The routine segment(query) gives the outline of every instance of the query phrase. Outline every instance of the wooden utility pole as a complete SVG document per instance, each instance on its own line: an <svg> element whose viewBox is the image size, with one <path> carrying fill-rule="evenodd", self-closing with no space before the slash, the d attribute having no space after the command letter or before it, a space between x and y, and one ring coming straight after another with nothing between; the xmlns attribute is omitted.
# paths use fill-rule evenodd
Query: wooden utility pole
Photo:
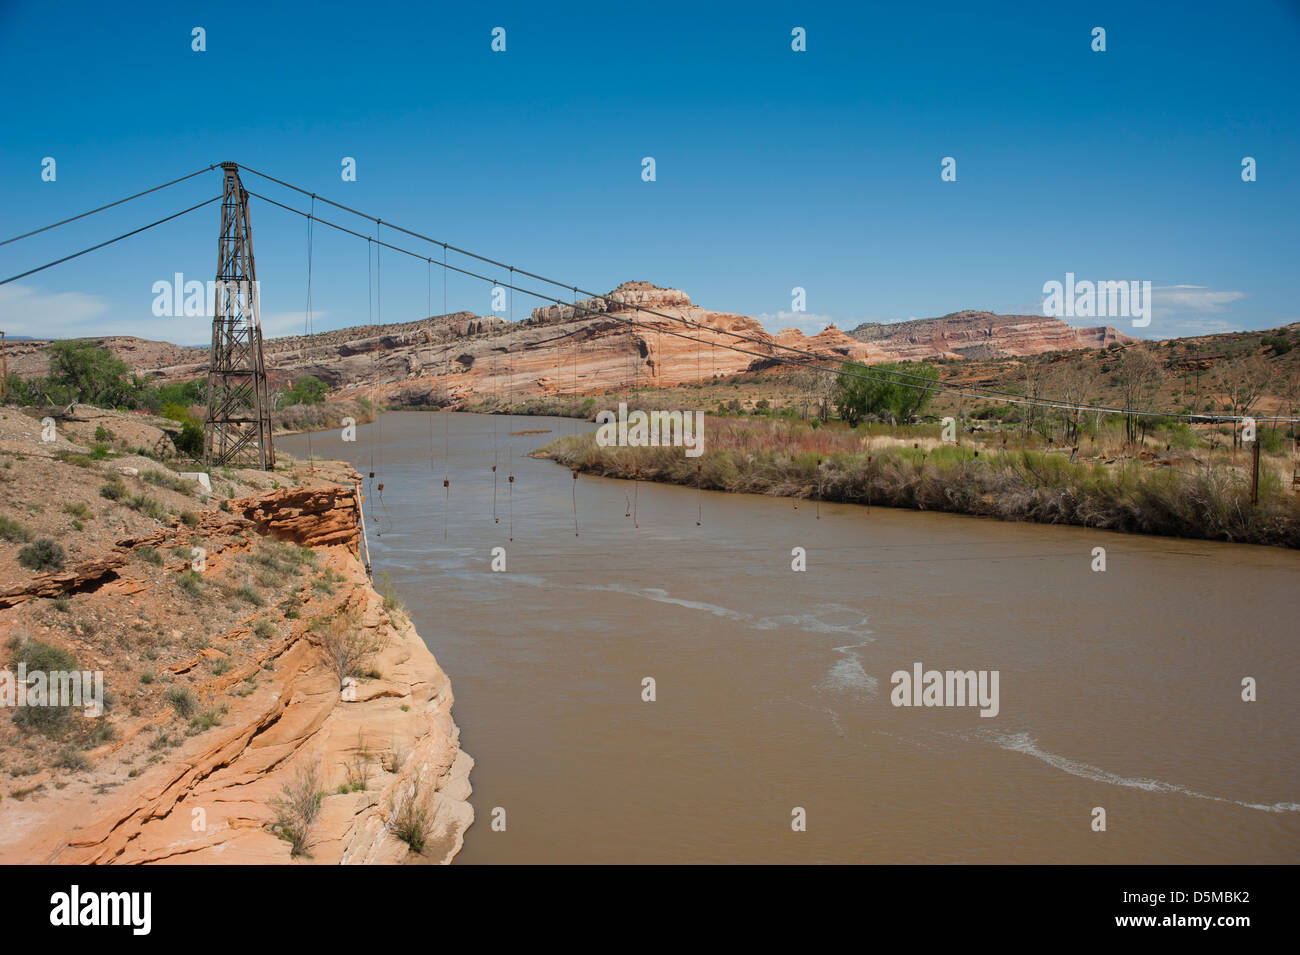
<svg viewBox="0 0 1300 955"><path fill-rule="evenodd" d="M7 357L5 349L5 332L0 330L0 403L3 403L7 397Z"/></svg>
<svg viewBox="0 0 1300 955"><path fill-rule="evenodd" d="M1260 442L1257 434L1256 437L1252 442L1252 473L1251 500L1252 506L1256 506L1258 502L1259 476L1260 460Z"/></svg>

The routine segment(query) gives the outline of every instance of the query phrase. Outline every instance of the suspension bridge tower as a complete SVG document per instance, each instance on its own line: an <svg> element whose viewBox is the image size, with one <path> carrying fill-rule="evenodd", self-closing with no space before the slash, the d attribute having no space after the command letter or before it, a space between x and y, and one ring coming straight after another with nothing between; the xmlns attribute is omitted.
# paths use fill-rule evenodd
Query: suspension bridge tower
<svg viewBox="0 0 1300 955"><path fill-rule="evenodd" d="M259 295L256 277L248 207L248 194L242 185L236 163L223 162L224 186L207 395L203 462L208 466L254 467L273 471L275 462L272 438L271 407L263 358Z"/></svg>

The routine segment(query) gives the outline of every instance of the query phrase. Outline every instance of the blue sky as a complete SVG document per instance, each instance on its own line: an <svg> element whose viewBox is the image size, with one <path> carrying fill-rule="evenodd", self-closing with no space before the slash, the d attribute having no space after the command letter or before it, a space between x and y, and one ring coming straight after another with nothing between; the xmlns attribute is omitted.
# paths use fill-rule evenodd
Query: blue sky
<svg viewBox="0 0 1300 955"><path fill-rule="evenodd" d="M1274 326L1300 320L1293 289L1300 238L1300 10L1296 3L1166 3L858 4L418 4L363 3L57 4L0 0L0 77L8 94L0 143L0 240L227 158L413 229L598 292L634 278L683 289L701 306L759 316L770 329L937 316L964 308L1040 313L1043 283L1064 278L1152 281L1157 307L1148 338ZM216 204L123 242L0 288L0 329L30 335L131 334L204 344L209 318L153 316L154 282L214 277L219 210ZM219 171L0 250L0 279L116 235L219 193ZM268 334L302 331L306 292L306 221L253 199L254 241ZM317 228L313 288L317 330L367 321L366 243ZM427 308L426 265L386 252L382 264L384 321L422 318ZM447 307L490 312L488 284L452 277ZM300 207L308 200L247 175L246 186ZM357 159L357 182L340 180L342 157ZM793 287L807 289L807 312L791 313ZM1242 157L1256 158L1258 181L1241 181ZM807 29L807 52L791 51L792 28ZM940 181L940 161L955 157L957 181ZM1090 49L1095 26L1106 28L1106 53ZM506 28L506 52L490 50L495 26ZM206 29L206 52L191 51L194 26ZM433 312L442 312L442 276L434 272ZM655 157L656 182L641 180L644 156ZM517 294L515 318L543 302ZM43 158L56 159L56 181L41 181ZM366 232L366 225L333 210L323 214Z"/></svg>

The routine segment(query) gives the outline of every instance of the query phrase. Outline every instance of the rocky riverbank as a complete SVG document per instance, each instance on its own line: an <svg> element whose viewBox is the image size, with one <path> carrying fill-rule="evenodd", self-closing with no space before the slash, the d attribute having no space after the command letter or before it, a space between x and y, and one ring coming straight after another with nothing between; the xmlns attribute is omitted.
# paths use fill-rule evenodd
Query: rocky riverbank
<svg viewBox="0 0 1300 955"><path fill-rule="evenodd" d="M15 675L19 663L103 674L101 710L13 707L0 720L0 863L438 863L452 860L472 819L469 774L474 762L460 747L450 682L392 594L376 591L363 566L357 475L347 465L282 463L276 472L212 471L208 488L159 462L136 456L92 456L74 428L61 428L53 441L41 441L41 423L16 410L2 409L0 427L0 666Z"/></svg>

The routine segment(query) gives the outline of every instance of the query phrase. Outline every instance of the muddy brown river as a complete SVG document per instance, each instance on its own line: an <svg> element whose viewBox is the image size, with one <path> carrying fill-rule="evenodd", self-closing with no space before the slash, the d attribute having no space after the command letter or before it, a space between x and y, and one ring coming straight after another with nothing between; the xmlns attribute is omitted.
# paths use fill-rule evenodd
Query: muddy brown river
<svg viewBox="0 0 1300 955"><path fill-rule="evenodd" d="M1295 863L1300 860L1300 671L1294 647L1300 613L1300 554L1274 549L999 522L964 516L835 505L582 477L525 453L590 424L561 419L408 412L388 414L345 444L335 431L310 437L317 456L346 459L385 485L381 496L367 479L366 517L376 578L386 572L453 685L463 746L477 761L471 778L476 819L457 862ZM997 677L996 705L927 705L921 688L895 687L918 667L940 672L929 701L955 703L964 678L948 681L945 671ZM304 458L308 437L279 438L278 447ZM806 572L792 570L794 548L806 551ZM1245 678L1256 681L1256 702L1242 701ZM1093 571L1096 547L1105 548L1106 570ZM506 571L491 569L497 547L504 548Z"/></svg>

